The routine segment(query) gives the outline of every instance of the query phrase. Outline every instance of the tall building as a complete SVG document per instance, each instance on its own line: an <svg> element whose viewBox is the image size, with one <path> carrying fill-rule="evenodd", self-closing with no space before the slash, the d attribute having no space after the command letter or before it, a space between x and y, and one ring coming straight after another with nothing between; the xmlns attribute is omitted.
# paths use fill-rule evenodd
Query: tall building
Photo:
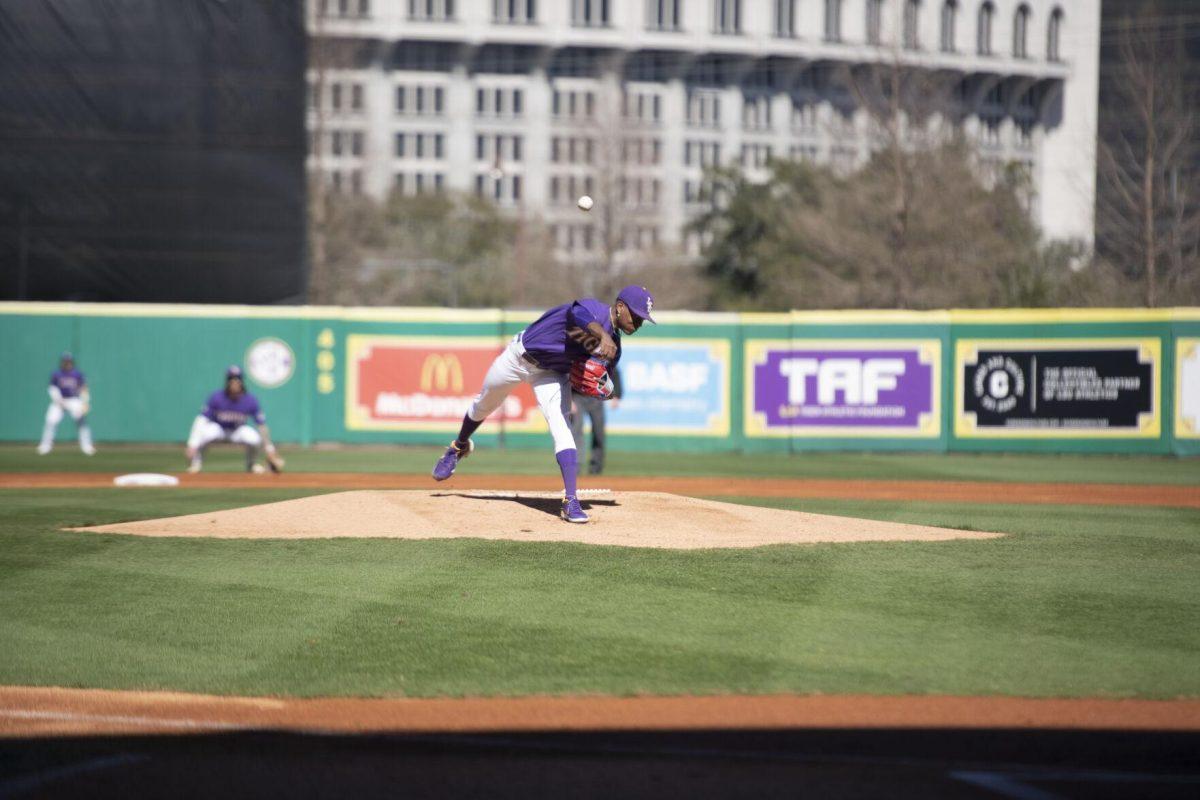
<svg viewBox="0 0 1200 800"><path fill-rule="evenodd" d="M523 213L542 215L551 224L559 250L579 255L603 247L604 217L579 213L574 201L585 193L622 218L620 246L685 245L684 226L699 207L705 166L737 163L754 175L772 158L806 159L848 170L865 162L873 146L872 117L852 83L863 73L897 70L953 84L954 108L945 113L976 141L982 166L1021 163L1032 177L1032 212L1048 236L1093 242L1100 0L699 0L310 0L309 27L315 41L310 62L310 164L337 190L383 196L394 190L416 193L449 189L476 192Z"/></svg>

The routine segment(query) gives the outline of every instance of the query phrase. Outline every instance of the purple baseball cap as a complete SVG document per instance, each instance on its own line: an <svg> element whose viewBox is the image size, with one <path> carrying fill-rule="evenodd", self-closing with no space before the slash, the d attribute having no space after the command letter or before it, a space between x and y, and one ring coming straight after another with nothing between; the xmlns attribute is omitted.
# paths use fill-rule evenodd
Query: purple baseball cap
<svg viewBox="0 0 1200 800"><path fill-rule="evenodd" d="M653 297L645 287L634 285L630 285L623 288L618 295L618 299L624 302L633 314L654 324L657 324L651 315L653 307Z"/></svg>

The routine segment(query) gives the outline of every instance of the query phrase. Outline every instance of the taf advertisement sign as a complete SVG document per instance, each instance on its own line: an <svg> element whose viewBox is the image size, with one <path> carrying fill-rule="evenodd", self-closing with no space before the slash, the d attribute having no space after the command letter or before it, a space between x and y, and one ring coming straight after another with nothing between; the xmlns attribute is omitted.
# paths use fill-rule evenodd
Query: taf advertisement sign
<svg viewBox="0 0 1200 800"><path fill-rule="evenodd" d="M494 337L428 337L351 334L347 339L346 427L350 430L388 430L455 431L482 384L486 372L503 347ZM500 422L511 431L545 430L545 423L529 385L521 384L506 399L503 405L489 417L483 430Z"/></svg>
<svg viewBox="0 0 1200 800"><path fill-rule="evenodd" d="M940 436L941 341L935 340L872 341L873 340L748 340L745 345L746 395L745 433L749 437L783 437L794 436L868 438Z"/></svg>
<svg viewBox="0 0 1200 800"><path fill-rule="evenodd" d="M961 437L1080 438L1132 437L1157 438L1161 430L1158 388L1161 341L1156 339L1091 339L1011 341L959 340L956 352L956 435Z"/></svg>
<svg viewBox="0 0 1200 800"><path fill-rule="evenodd" d="M664 436L728 436L730 429L730 346L728 340L673 340L653 339L633 342L627 338L622 342L622 354L619 364L623 396L615 406L610 403L608 429L614 433Z"/></svg>

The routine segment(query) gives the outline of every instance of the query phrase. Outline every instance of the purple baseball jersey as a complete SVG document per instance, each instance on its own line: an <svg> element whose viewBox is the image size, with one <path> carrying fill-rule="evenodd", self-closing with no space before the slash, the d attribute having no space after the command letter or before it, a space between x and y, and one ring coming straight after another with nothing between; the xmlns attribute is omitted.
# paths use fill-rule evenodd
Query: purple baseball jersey
<svg viewBox="0 0 1200 800"><path fill-rule="evenodd" d="M58 388L63 398L71 398L78 397L86 382L83 373L73 367L70 371L60 369L53 372L50 378L50 384Z"/></svg>
<svg viewBox="0 0 1200 800"><path fill-rule="evenodd" d="M265 415L262 411L256 398L251 393L244 393L235 399L226 394L224 390L218 390L209 396L201 412L203 416L219 424L225 431L230 432L251 420L257 424L265 424Z"/></svg>
<svg viewBox="0 0 1200 800"><path fill-rule="evenodd" d="M586 298L552 308L522 332L521 340L526 352L537 361L540 367L563 373L569 372L572 362L589 355L584 348L567 336L567 331L576 328L586 328L589 323L598 322L617 344L617 355L610 363L615 365L621 354L620 332L614 329L607 304L592 298Z"/></svg>

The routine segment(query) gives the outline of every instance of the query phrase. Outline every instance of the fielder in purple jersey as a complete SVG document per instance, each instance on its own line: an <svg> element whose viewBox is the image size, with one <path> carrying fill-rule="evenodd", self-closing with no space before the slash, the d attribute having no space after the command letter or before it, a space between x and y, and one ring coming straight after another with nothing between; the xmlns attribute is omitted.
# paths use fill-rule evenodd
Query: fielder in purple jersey
<svg viewBox="0 0 1200 800"><path fill-rule="evenodd" d="M51 374L48 389L51 402L46 412L42 437L36 452L43 456L51 452L57 428L66 413L76 420L80 450L87 455L95 455L95 450L87 415L90 409L90 394L84 374L76 368L73 356L70 352L64 352L60 357L59 368Z"/></svg>
<svg viewBox="0 0 1200 800"><path fill-rule="evenodd" d="M221 441L244 445L246 454L246 471L255 473L266 471L257 461L260 448L265 449L267 465L275 472L281 471L283 463L271 441L264 414L256 397L246 391L241 368L235 365L228 368L224 388L211 394L193 423L187 444L188 473L198 473L202 468L203 453L210 444Z"/></svg>
<svg viewBox="0 0 1200 800"><path fill-rule="evenodd" d="M230 432L251 421L256 425L261 426L265 424L265 416L256 397L248 392L237 395L231 395L225 390L217 390L210 395L202 409L201 414L222 427L225 431Z"/></svg>
<svg viewBox="0 0 1200 800"><path fill-rule="evenodd" d="M452 476L459 461L469 456L475 446L469 438L519 383L529 383L550 428L564 484L561 517L568 522L583 523L589 521L576 496L577 451L568 420L571 404L571 381L567 376L594 355L612 365L620 359L621 336L635 333L646 320L652 322L653 298L643 286L626 286L611 305L589 297L552 308L514 338L489 368L483 387L464 417L459 434L433 468L433 477L440 482Z"/></svg>

